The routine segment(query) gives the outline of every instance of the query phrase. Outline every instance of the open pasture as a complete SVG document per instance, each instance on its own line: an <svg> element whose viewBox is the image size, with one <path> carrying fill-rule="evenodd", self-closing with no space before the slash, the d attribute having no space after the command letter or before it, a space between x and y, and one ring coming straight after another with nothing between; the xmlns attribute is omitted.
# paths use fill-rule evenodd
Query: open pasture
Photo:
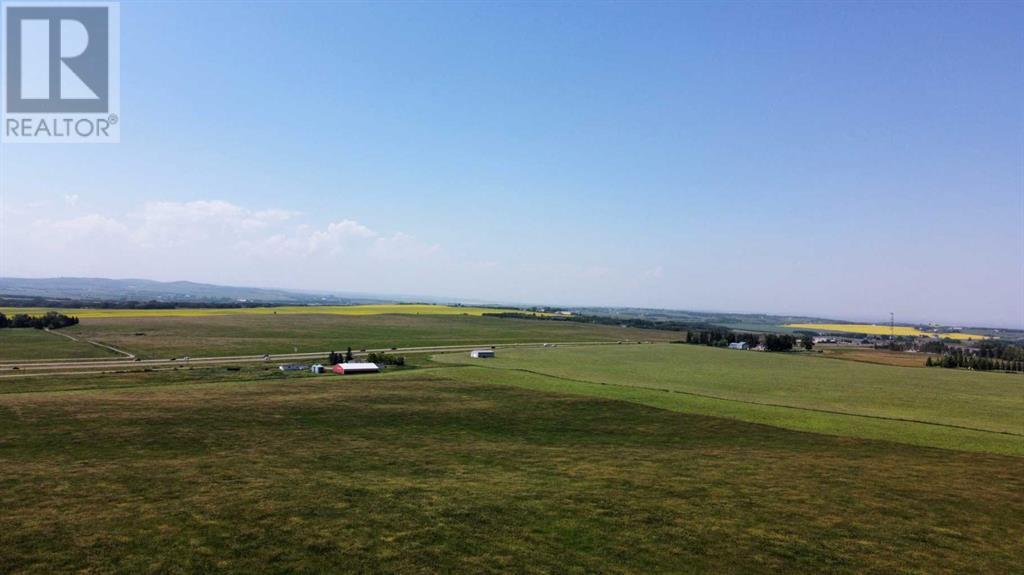
<svg viewBox="0 0 1024 575"><path fill-rule="evenodd" d="M20 328L18 329L0 329L0 360L16 359L21 360L31 360L52 358L56 357L72 359L95 358L118 358L117 354L89 344L84 341L76 341L58 334L30 328Z"/></svg>
<svg viewBox="0 0 1024 575"><path fill-rule="evenodd" d="M984 335L955 332L940 333L936 334L919 330L913 327L905 326L895 326L871 324L829 324L805 323L803 324L786 324L786 328L809 330L823 332L831 332L876 335L889 335L893 333L897 336L922 336L929 337L937 335L942 338L966 341L989 339L989 337Z"/></svg>
<svg viewBox="0 0 1024 575"><path fill-rule="evenodd" d="M929 446L1024 455L1024 375L955 370L909 368L825 359L814 354L772 354L694 346L665 344L657 345L501 350L496 359L472 360L464 354L443 354L434 358L441 363L472 365L451 376L481 379L546 391L556 391L632 401L677 411L727 417L805 431L896 441Z"/></svg>
<svg viewBox="0 0 1024 575"><path fill-rule="evenodd" d="M131 388L0 393L0 563L6 572L441 572L561 572L1010 573L1024 563L1024 458L942 450L797 432L728 419L672 412L627 402L497 386L493 376L513 371L454 367L354 378L306 377L212 383L165 381ZM185 374L144 374L150 384Z"/></svg>
<svg viewBox="0 0 1024 575"><path fill-rule="evenodd" d="M529 320L455 315L351 315L261 314L192 317L112 318L90 318L60 332L84 339L97 341L135 354L143 359L163 359L188 355L194 357L291 353L354 349L480 344L646 340L663 341L679 337L678 332L664 332L570 322ZM37 342L43 347L32 351L34 357L61 358L59 347L48 348L49 340ZM0 349L0 360L26 359L15 355L16 350Z"/></svg>
<svg viewBox="0 0 1024 575"><path fill-rule="evenodd" d="M487 313L520 312L522 310L477 307L418 304L376 304L370 305L335 306L290 306L235 308L189 308L167 309L124 309L28 307L22 308L0 308L0 312L10 315L21 313L40 316L50 310L82 318L200 317L249 315L279 315L308 314L358 316L396 314L423 315L459 315L480 316ZM542 313L536 315L548 315Z"/></svg>

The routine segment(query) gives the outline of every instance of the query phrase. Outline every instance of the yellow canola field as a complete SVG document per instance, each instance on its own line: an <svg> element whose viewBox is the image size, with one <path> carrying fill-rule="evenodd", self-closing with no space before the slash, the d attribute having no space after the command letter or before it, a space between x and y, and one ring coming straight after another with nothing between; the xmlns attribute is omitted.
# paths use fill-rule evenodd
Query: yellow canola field
<svg viewBox="0 0 1024 575"><path fill-rule="evenodd" d="M66 309L35 307L27 308L0 308L0 312L9 316L18 313L37 315L52 311L85 319L90 318L177 317L200 317L226 315L314 314L347 315L357 315L361 316L391 314L430 315L465 315L480 316L486 313L527 313L520 310L512 309L412 304L383 304L378 305L328 306L293 306L238 308L201 308L157 309Z"/></svg>
<svg viewBox="0 0 1024 575"><path fill-rule="evenodd" d="M821 324L808 323L804 324L788 324L784 327L821 331L878 335L889 335L893 330L887 325L865 324ZM894 331L896 336L932 336L937 335L942 338L968 341L975 340L989 339L989 336L956 332L942 333L936 334L919 330L913 327L901 326L895 326Z"/></svg>

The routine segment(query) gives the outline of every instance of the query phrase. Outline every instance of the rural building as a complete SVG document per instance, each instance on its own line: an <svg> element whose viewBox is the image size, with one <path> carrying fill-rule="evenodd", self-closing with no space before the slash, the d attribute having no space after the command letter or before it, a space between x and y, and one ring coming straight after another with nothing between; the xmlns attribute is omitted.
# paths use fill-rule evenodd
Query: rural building
<svg viewBox="0 0 1024 575"><path fill-rule="evenodd" d="M298 371L302 371L306 370L309 366L298 364L284 364L279 366L279 370L283 372Z"/></svg>
<svg viewBox="0 0 1024 575"><path fill-rule="evenodd" d="M311 366L310 371L315 374L320 374L324 373L324 366L321 364L315 364Z"/></svg>
<svg viewBox="0 0 1024 575"><path fill-rule="evenodd" d="M472 358L492 358L496 355L494 350L486 349L480 349L478 350L474 350L469 353Z"/></svg>
<svg viewBox="0 0 1024 575"><path fill-rule="evenodd" d="M729 349L748 350L750 345L746 342L735 342L728 345Z"/></svg>
<svg viewBox="0 0 1024 575"><path fill-rule="evenodd" d="M351 363L340 363L335 365L332 369L334 373L345 375L348 375L364 373L376 373L380 371L378 364L366 362L353 362Z"/></svg>

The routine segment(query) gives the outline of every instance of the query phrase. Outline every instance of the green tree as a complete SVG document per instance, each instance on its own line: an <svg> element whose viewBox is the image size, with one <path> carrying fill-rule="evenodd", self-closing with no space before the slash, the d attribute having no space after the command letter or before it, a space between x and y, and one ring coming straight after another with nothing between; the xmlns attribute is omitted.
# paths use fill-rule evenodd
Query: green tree
<svg viewBox="0 0 1024 575"><path fill-rule="evenodd" d="M802 338L802 345L806 351L811 351L814 346L814 338L805 334Z"/></svg>

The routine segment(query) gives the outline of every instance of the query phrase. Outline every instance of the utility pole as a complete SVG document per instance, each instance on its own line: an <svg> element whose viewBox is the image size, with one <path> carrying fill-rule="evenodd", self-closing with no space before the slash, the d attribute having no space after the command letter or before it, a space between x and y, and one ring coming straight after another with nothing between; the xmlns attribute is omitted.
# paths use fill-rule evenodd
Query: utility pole
<svg viewBox="0 0 1024 575"><path fill-rule="evenodd" d="M890 321L891 333L890 335L891 341L895 342L894 318L894 312L890 312Z"/></svg>

